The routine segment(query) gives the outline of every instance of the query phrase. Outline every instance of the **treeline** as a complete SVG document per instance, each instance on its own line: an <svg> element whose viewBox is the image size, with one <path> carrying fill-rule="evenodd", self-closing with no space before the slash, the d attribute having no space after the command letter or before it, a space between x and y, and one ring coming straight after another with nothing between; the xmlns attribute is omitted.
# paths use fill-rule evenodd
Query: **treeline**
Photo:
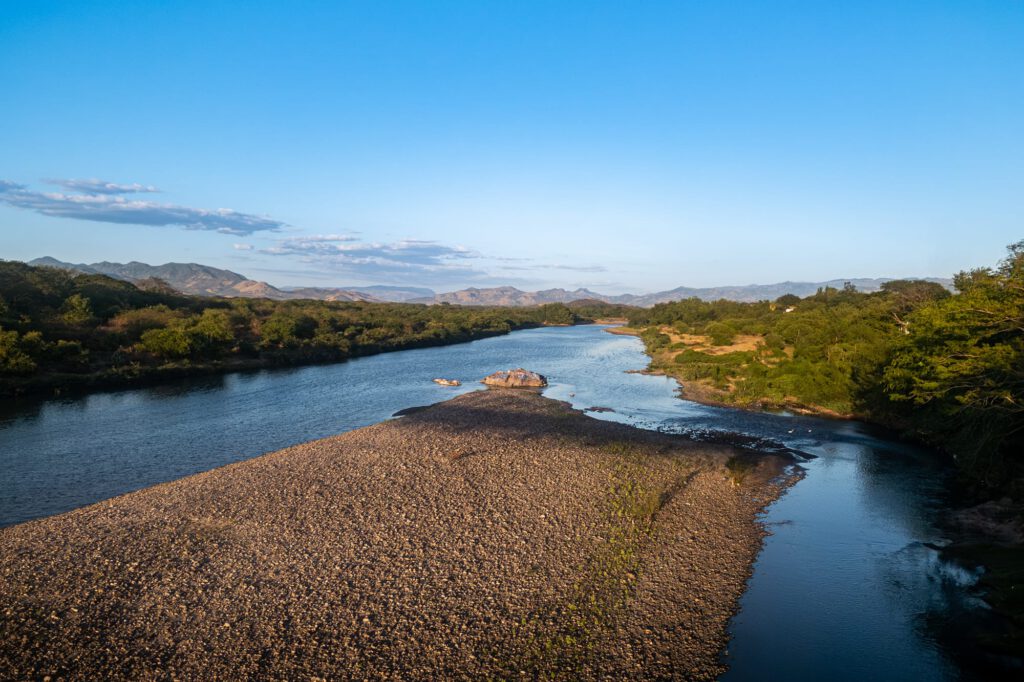
<svg viewBox="0 0 1024 682"><path fill-rule="evenodd" d="M529 308L483 308L417 304L200 298L178 294L156 280L140 287L101 275L78 275L57 269L32 267L19 262L0 262L0 396L83 385L125 384L163 376L243 368L339 361L352 357L394 350L456 343L546 324L573 324L586 320L562 303Z"/></svg>
<svg viewBox="0 0 1024 682"><path fill-rule="evenodd" d="M629 324L640 330L655 369L677 376L692 391L725 403L765 407L802 407L858 416L906 430L950 452L976 481L996 485L1021 474L1024 463L1024 241L1010 246L1008 256L996 267L962 272L955 277L953 294L933 282L892 280L877 293L861 293L852 288L823 290L805 299L787 295L773 302L743 303L690 299L632 312Z"/></svg>
<svg viewBox="0 0 1024 682"><path fill-rule="evenodd" d="M565 304L574 314L585 320L625 320L632 314L640 310L635 306L610 303L595 299L579 299Z"/></svg>

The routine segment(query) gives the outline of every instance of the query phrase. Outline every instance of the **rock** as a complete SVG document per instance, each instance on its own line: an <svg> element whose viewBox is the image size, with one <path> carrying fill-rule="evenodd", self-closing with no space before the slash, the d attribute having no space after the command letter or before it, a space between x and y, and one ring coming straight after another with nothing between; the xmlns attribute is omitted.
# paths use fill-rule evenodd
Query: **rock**
<svg viewBox="0 0 1024 682"><path fill-rule="evenodd" d="M436 378L432 381L438 384L446 386L461 386L461 381L454 379Z"/></svg>
<svg viewBox="0 0 1024 682"><path fill-rule="evenodd" d="M539 374L522 368L503 371L496 372L484 378L482 382L488 386L513 388L524 387L547 387L547 381L545 377Z"/></svg>

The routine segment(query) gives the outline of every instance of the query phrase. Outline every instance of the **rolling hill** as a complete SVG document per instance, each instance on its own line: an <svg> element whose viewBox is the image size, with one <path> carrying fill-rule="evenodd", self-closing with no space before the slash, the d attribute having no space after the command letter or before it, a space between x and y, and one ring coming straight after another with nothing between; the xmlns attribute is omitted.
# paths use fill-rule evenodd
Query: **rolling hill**
<svg viewBox="0 0 1024 682"><path fill-rule="evenodd" d="M701 288L683 287L647 294L604 295L582 287L572 290L557 288L535 291L524 291L514 287L470 288L439 294L428 288L407 286L293 287L280 288L261 281L252 280L232 271L194 263L171 263L155 266L135 261L127 263L102 262L89 264L73 264L48 257L31 260L30 265L52 267L86 273L103 274L135 283L158 279L181 293L204 296L267 298L276 300L301 299L336 301L392 301L437 304L496 306L528 306L584 300L643 307L694 297L708 301L723 299L744 302L775 299L786 294L806 297L825 287L841 288L848 282L864 293L877 291L883 283L898 278L861 278L839 279L817 282L787 282ZM926 278L949 288L952 280L943 278Z"/></svg>
<svg viewBox="0 0 1024 682"><path fill-rule="evenodd" d="M384 299L360 291L332 288L303 288L291 290L283 290L261 281L251 280L235 272L194 263L171 263L155 266L135 261L123 264L104 261L90 264L76 264L60 261L51 257L44 257L30 261L28 265L50 267L91 274L102 274L134 283L157 279L162 281L175 290L185 294L203 296L259 298L267 298L276 300L297 299L309 299L343 301L379 301Z"/></svg>
<svg viewBox="0 0 1024 682"><path fill-rule="evenodd" d="M883 283L898 278L852 278L815 282L785 282L761 285L757 284L703 288L679 287L671 290L641 295L626 294L618 295L605 295L585 289L568 290L560 288L529 292L508 286L491 288L471 288L440 294L428 299L416 299L416 302L441 303L464 305L492 305L525 306L552 303L567 303L581 299L589 299L615 304L643 307L694 297L708 301L723 299L744 302L775 299L786 294L793 294L802 298L813 294L820 288L828 287L841 288L848 282L864 293L878 291ZM942 278L926 278L949 288L951 280Z"/></svg>

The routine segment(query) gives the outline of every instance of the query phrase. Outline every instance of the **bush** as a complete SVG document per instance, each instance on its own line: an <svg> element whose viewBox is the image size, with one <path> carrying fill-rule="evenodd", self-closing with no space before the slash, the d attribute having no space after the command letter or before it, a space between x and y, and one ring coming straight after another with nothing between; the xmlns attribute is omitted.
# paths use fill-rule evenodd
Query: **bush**
<svg viewBox="0 0 1024 682"><path fill-rule="evenodd" d="M0 374L23 375L30 374L36 370L36 364L29 355L20 348L20 335L15 331L4 331L0 327Z"/></svg>
<svg viewBox="0 0 1024 682"><path fill-rule="evenodd" d="M654 328L645 329L641 334L641 338L645 344L649 352L653 353L668 347L672 343L669 336L660 332Z"/></svg>
<svg viewBox="0 0 1024 682"><path fill-rule="evenodd" d="M187 358L192 354L193 346L192 336L185 330L179 327L173 328L150 329L142 334L140 345L143 350L164 359L176 359Z"/></svg>
<svg viewBox="0 0 1024 682"><path fill-rule="evenodd" d="M61 308L61 315L63 320L71 325L82 325L90 321L93 317L92 307L88 298L76 293L68 297L64 302Z"/></svg>
<svg viewBox="0 0 1024 682"><path fill-rule="evenodd" d="M145 331L168 326L175 320L181 319L181 315L164 304L123 311L111 318L107 324L108 329L124 334L129 342L137 341Z"/></svg>
<svg viewBox="0 0 1024 682"><path fill-rule="evenodd" d="M704 332L710 339L712 344L716 346L728 346L733 344L736 334L736 329L732 324L721 322L712 322L705 327Z"/></svg>

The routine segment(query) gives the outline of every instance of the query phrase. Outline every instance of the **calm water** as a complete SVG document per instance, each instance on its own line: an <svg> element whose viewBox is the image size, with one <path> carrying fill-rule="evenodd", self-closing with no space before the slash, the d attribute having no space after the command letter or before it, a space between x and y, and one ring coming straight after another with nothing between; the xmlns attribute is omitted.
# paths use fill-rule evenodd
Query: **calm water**
<svg viewBox="0 0 1024 682"><path fill-rule="evenodd" d="M534 329L457 346L399 352L334 365L270 371L182 381L171 385L4 407L0 415L0 526L51 514L298 443L381 421L401 408L432 403L479 387L478 379L492 371L521 365L548 375L551 384L545 394L584 408L598 406L616 410L594 416L699 436L720 432L739 433L816 456L805 464L806 477L769 510L765 518L773 534L767 541L733 627L726 680L786 679L956 680L959 671L928 634L925 619L952 617L962 605L963 587L971 577L940 562L928 544L942 541L934 525L944 473L926 453L879 437L863 425L783 415L754 414L679 401L672 380L624 372L647 365L639 341L591 327ZM433 377L458 378L465 384L455 389L432 384Z"/></svg>

